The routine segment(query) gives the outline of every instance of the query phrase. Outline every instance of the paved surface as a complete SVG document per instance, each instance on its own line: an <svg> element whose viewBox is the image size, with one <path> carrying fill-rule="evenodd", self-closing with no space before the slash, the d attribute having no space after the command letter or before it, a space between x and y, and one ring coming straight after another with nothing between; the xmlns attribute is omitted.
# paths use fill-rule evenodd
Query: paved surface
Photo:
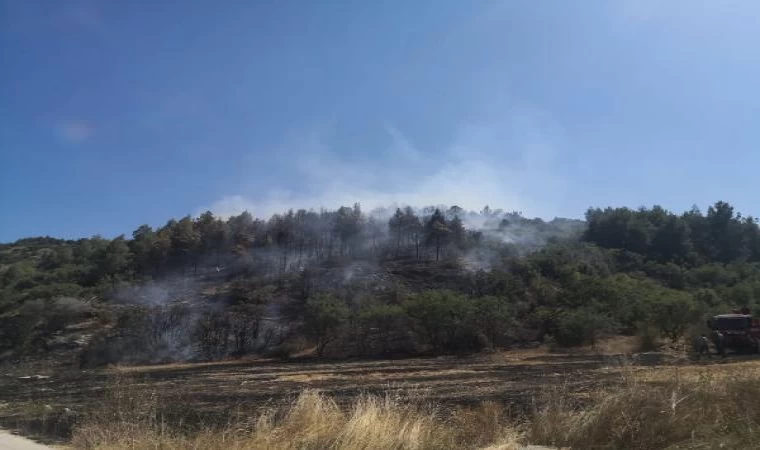
<svg viewBox="0 0 760 450"><path fill-rule="evenodd" d="M36 443L28 439L0 430L0 450L52 450L52 448L41 444Z"/></svg>

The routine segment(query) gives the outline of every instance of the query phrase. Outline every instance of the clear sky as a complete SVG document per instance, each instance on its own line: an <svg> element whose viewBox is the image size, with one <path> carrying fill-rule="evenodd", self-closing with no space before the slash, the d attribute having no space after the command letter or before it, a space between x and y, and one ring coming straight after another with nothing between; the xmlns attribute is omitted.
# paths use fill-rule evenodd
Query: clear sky
<svg viewBox="0 0 760 450"><path fill-rule="evenodd" d="M359 202L366 208L397 202L421 206L440 203L478 209L486 204L542 217L580 217L589 206L636 206L658 204L677 211L726 199L746 214L759 214L757 180L760 157L760 1L555 0L224 1L159 0L109 1L0 0L0 242L37 234L64 237L128 234L140 224L162 225L168 219L207 210L227 215L247 209L260 217L288 207L332 207Z"/></svg>

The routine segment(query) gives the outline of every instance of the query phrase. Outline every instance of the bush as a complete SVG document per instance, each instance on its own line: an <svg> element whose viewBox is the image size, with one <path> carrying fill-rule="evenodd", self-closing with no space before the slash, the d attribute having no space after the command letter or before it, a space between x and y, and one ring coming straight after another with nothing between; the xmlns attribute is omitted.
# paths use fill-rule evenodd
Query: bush
<svg viewBox="0 0 760 450"><path fill-rule="evenodd" d="M477 331L483 334L492 348L497 346L509 332L510 328L513 324L513 317L506 300L492 296L487 296L474 299L474 307L471 312L473 324L477 329Z"/></svg>
<svg viewBox="0 0 760 450"><path fill-rule="evenodd" d="M599 338L609 335L615 332L617 327L614 321L610 318L591 309L585 308L566 313L562 317L559 321L554 337L558 345L568 347L587 345L595 346Z"/></svg>
<svg viewBox="0 0 760 450"><path fill-rule="evenodd" d="M15 314L0 318L0 348L12 349L19 353L46 349L48 340L56 334L71 325L93 316L93 310L91 306L77 298L65 297L45 300L39 299L25 302L18 309Z"/></svg>
<svg viewBox="0 0 760 450"><path fill-rule="evenodd" d="M391 337L395 331L403 327L406 316L404 309L400 305L378 304L372 304L363 308L359 313L360 333L360 337L357 341L357 345L364 348L365 352L369 341L374 340L378 342L381 352L385 353L389 351Z"/></svg>
<svg viewBox="0 0 760 450"><path fill-rule="evenodd" d="M652 305L651 320L653 324L657 325L662 333L668 337L675 343L686 331L689 327L697 322L701 316L701 311L698 305L694 302L689 294L681 292L674 291L670 293L661 295Z"/></svg>
<svg viewBox="0 0 760 450"><path fill-rule="evenodd" d="M346 323L349 313L345 303L331 295L323 294L307 300L304 316L305 324L307 329L315 340L317 345L317 352L318 356L322 356L327 345L337 339Z"/></svg>
<svg viewBox="0 0 760 450"><path fill-rule="evenodd" d="M0 350L13 350L20 353L26 351L30 345L33 335L36 323L33 318L21 315L8 316L0 317Z"/></svg>
<svg viewBox="0 0 760 450"><path fill-rule="evenodd" d="M416 332L429 347L436 353L444 350L471 349L477 345L475 334L470 322L472 306L472 301L467 297L452 291L444 290L430 290L418 294L407 301L405 305L406 312L413 322Z"/></svg>

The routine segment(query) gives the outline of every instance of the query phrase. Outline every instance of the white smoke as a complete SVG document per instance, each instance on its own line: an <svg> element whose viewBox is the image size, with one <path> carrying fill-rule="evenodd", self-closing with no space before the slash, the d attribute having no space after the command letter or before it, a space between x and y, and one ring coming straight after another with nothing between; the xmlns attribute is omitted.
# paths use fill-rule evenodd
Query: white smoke
<svg viewBox="0 0 760 450"><path fill-rule="evenodd" d="M365 211L378 207L393 211L395 206L455 205L470 210L479 210L486 205L521 211L530 215L550 218L561 211L564 181L558 174L554 162L560 148L560 134L555 126L528 113L511 115L505 120L496 120L483 125L463 127L457 138L444 149L421 149L413 145L413 139L405 135L397 127L385 126L391 143L379 158L376 153L357 160L355 154L350 161L325 143L324 133L306 133L282 146L293 154L292 172L299 185L307 187L306 192L284 185L272 186L262 193L244 192L232 193L197 211L209 210L223 217L235 215L247 210L256 216L264 217L292 209L335 209L343 205L361 204Z"/></svg>

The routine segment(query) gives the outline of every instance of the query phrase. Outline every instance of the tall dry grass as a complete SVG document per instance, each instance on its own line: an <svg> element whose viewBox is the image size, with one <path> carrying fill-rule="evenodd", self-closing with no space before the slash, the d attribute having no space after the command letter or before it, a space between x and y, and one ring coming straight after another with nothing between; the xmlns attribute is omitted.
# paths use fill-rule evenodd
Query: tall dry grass
<svg viewBox="0 0 760 450"><path fill-rule="evenodd" d="M676 371L667 381L658 383L643 382L631 375L625 375L621 386L595 393L590 400L591 407L581 408L563 393L551 393L526 426L525 438L531 442L576 449L669 449L692 448L753 449L760 448L760 378L737 375L726 377L707 373L696 379L683 380Z"/></svg>
<svg viewBox="0 0 760 450"><path fill-rule="evenodd" d="M75 448L120 450L125 449L200 449L217 450L270 449L276 450L305 449L458 449L492 445L501 450L519 449L520 434L501 420L501 409L488 402L479 408L461 409L444 415L431 406L409 402L406 398L390 396L380 397L367 395L358 397L350 407L342 408L331 398L315 391L303 391L288 407L269 410L250 419L243 419L223 425L192 430L183 429L176 420L170 426L161 414L156 395L127 385L114 387L100 410L92 412L74 432L72 444Z"/></svg>
<svg viewBox="0 0 760 450"><path fill-rule="evenodd" d="M161 413L160 400L155 394L126 386L117 386L100 411L95 411L74 431L73 446L85 449L276 449L445 449L484 448L506 450L521 448L520 444L529 443L576 449L663 449L704 448L743 449L760 448L760 379L747 375L683 377L676 373L664 382L646 382L624 369L622 383L593 394L582 402L571 392L562 388L551 389L537 401L533 413L519 419L506 415L504 405L488 402L476 408L442 410L420 400L396 396L362 396L346 407L339 406L334 399L314 391L305 391L286 407L269 410L255 416L243 416L222 425L188 428L174 418L170 421Z"/></svg>

